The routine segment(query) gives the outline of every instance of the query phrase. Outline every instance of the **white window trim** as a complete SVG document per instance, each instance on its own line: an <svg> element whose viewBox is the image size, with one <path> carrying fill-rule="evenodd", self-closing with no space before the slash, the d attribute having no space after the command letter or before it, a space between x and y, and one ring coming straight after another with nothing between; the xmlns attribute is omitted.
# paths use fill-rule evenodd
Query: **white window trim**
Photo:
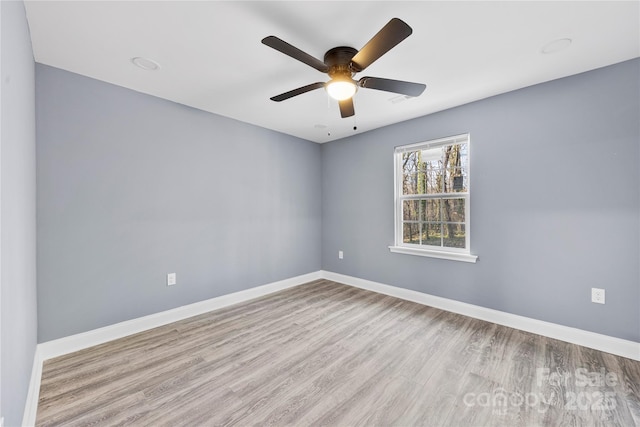
<svg viewBox="0 0 640 427"><path fill-rule="evenodd" d="M454 144L458 142L468 142L467 163L469 174L471 178L470 163L471 147L469 134L461 134L453 136L409 145L396 147L394 151L394 226L395 244L389 246L389 250L394 253L422 256L457 261L476 263L478 256L470 254L470 207L471 179L469 179L467 194L462 197L467 201L465 202L466 236L465 249L454 248L438 249L434 247L424 247L419 245L407 244L402 241L402 205L400 201L399 186L399 182L402 182L402 171L401 158L398 154L410 151L415 151L416 148L426 148L435 147L447 144ZM456 192L450 195L455 197ZM416 198L421 197L418 194Z"/></svg>
<svg viewBox="0 0 640 427"><path fill-rule="evenodd" d="M394 253L413 255L449 260L476 263L478 256L464 253L458 253L454 252L430 250L399 246L389 246L389 250Z"/></svg>

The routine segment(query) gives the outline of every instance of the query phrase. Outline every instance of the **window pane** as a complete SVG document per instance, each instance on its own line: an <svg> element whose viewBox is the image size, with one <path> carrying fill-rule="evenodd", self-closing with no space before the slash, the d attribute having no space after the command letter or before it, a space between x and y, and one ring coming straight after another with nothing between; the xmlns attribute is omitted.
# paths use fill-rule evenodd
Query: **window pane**
<svg viewBox="0 0 640 427"><path fill-rule="evenodd" d="M443 193L443 172L440 161L435 161L433 162L429 162L426 166L426 193L430 194Z"/></svg>
<svg viewBox="0 0 640 427"><path fill-rule="evenodd" d="M403 174L403 195L425 194L427 191L427 177L424 171L417 173Z"/></svg>
<svg viewBox="0 0 640 427"><path fill-rule="evenodd" d="M438 222L442 221L440 205L444 202L439 198L435 198L433 199L403 200L403 206L402 217L403 221L417 221ZM462 210L463 214L462 218L464 218L464 205L462 205ZM457 219L450 219L450 221L460 221ZM455 201L447 199L447 201L452 203Z"/></svg>
<svg viewBox="0 0 640 427"><path fill-rule="evenodd" d="M415 223L403 223L403 242L408 243L419 244L420 239L419 232L419 224Z"/></svg>
<svg viewBox="0 0 640 427"><path fill-rule="evenodd" d="M425 194L427 191L427 177L425 173L421 172L417 174L417 193L415 194Z"/></svg>
<svg viewBox="0 0 640 427"><path fill-rule="evenodd" d="M444 193L460 192L468 192L468 180L466 172L462 167L450 167L446 171L445 184Z"/></svg>
<svg viewBox="0 0 640 427"><path fill-rule="evenodd" d="M423 159L422 151L413 151L411 152L403 153L402 159L403 187L403 194L424 194L426 191L426 186L425 163Z"/></svg>
<svg viewBox="0 0 640 427"><path fill-rule="evenodd" d="M415 151L410 152L406 152L402 154L402 160L403 174L407 174L414 173L418 172L418 168L419 164L418 160L419 152Z"/></svg>
<svg viewBox="0 0 640 427"><path fill-rule="evenodd" d="M405 195L418 194L417 189L417 173L411 173L407 174L403 174L403 180L402 193Z"/></svg>
<svg viewBox="0 0 640 427"><path fill-rule="evenodd" d="M443 211L443 221L448 222L465 222L465 199L442 199Z"/></svg>
<svg viewBox="0 0 640 427"><path fill-rule="evenodd" d="M457 192L468 192L468 169L467 144L455 144L450 146L445 147L443 155L443 161L445 164L446 171L444 181L444 193Z"/></svg>
<svg viewBox="0 0 640 427"><path fill-rule="evenodd" d="M431 222L438 222L442 221L441 216L440 207L441 199L430 199L422 201L425 204L426 208L424 220Z"/></svg>
<svg viewBox="0 0 640 427"><path fill-rule="evenodd" d="M466 237L465 234L465 224L444 224L444 246L454 248L465 248Z"/></svg>
<svg viewBox="0 0 640 427"><path fill-rule="evenodd" d="M424 245L441 246L441 223L424 223L422 229L423 227L422 238L422 244Z"/></svg>
<svg viewBox="0 0 640 427"><path fill-rule="evenodd" d="M404 200L403 203L403 220L410 220L415 221L419 220L419 215L420 203L423 201L413 200Z"/></svg>

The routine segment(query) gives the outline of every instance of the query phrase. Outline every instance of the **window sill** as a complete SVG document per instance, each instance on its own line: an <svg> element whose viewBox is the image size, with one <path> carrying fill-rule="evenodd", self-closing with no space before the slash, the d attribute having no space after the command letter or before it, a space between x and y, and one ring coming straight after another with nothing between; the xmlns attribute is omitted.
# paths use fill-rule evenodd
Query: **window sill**
<svg viewBox="0 0 640 427"><path fill-rule="evenodd" d="M409 248L398 246L389 246L389 251L396 253L436 258L463 262L476 263L478 256L468 254L453 252L436 251L424 249Z"/></svg>

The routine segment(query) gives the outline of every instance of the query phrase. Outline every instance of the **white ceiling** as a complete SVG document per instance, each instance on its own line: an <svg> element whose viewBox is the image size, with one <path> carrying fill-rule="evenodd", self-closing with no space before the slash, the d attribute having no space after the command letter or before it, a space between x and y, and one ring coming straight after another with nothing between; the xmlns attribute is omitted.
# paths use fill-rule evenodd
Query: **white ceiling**
<svg viewBox="0 0 640 427"><path fill-rule="evenodd" d="M640 10L638 1L568 1L494 2L476 1L390 2L368 1L338 2L150 1L26 1L26 9L36 61L231 118L320 143L352 135L354 124L361 132L446 109L497 94L616 63L640 56ZM344 45L359 49L393 17L401 18L413 28L413 34L356 77L372 76L426 83L428 89L419 97L407 99L385 92L361 88L354 98L356 117L341 119L337 104L319 89L276 104L270 97L310 83L329 80L326 75L260 43L265 36L274 35L320 59L332 47ZM572 38L571 46L556 53L542 54L543 45L560 38ZM131 64L132 57L146 57L162 65L158 71L146 71Z"/></svg>

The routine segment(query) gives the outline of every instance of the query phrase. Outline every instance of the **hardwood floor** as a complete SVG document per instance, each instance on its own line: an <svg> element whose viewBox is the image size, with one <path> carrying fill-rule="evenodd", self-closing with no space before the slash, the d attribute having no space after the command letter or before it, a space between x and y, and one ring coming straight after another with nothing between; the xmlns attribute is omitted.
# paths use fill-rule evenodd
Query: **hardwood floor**
<svg viewBox="0 0 640 427"><path fill-rule="evenodd" d="M37 417L37 426L134 425L146 426L209 425L452 426L627 426L640 425L640 362L328 281L321 280L46 361L43 370Z"/></svg>

